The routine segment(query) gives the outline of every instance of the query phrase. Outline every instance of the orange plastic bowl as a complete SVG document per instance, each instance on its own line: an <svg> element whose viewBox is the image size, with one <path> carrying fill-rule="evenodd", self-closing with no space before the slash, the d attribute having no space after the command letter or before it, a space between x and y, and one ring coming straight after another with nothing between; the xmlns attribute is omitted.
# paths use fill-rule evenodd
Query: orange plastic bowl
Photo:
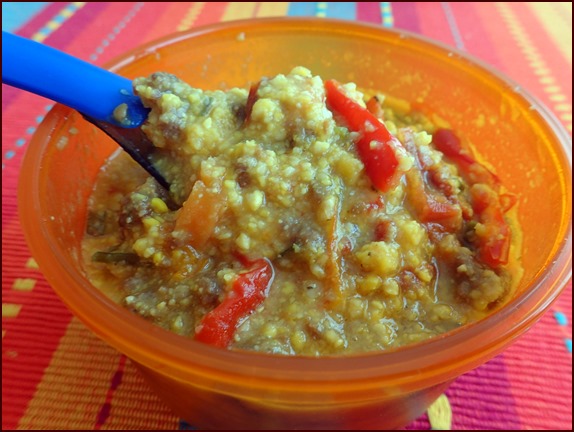
<svg viewBox="0 0 574 432"><path fill-rule="evenodd" d="M530 95L491 69L462 54L414 35L341 21L308 19L270 19L224 23L177 34L134 50L109 65L111 69L130 78L158 71L169 71L198 87L209 89L243 86L262 77L288 72L294 66L303 65L325 78L356 82L361 87L379 90L417 103L424 110L446 119L460 136L470 141L493 167L507 187L519 196L518 217L523 230L522 261L525 272L513 300L488 318L429 341L384 353L338 358L285 357L217 349L164 331L109 300L86 279L79 253L86 222L86 202L100 167L117 146L72 110L56 105L39 127L27 151L22 170L19 195L22 224L32 252L49 282L74 314L98 336L133 360L152 386L177 414L198 428L319 428L326 429L397 428L416 418L439 396L453 379L491 359L537 321L559 294L571 275L571 162L568 136L552 115Z"/></svg>

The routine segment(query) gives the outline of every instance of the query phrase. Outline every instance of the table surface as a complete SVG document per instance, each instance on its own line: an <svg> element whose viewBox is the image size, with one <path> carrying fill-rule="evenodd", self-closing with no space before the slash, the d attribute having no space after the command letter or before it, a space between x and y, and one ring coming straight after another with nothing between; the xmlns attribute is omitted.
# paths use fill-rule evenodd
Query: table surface
<svg viewBox="0 0 574 432"><path fill-rule="evenodd" d="M572 126L572 3L504 3L328 2L168 3L146 2L47 2L19 3L3 2L2 7L2 29L36 40L100 65L134 47L167 34L220 21L265 16L315 16L357 20L419 33L467 52L499 69L531 92L550 108L571 134ZM52 105L50 101L2 85L2 300L2 428L10 429L190 429L189 425L174 416L148 388L129 361L90 333L77 319L73 318L48 285L26 247L17 215L16 198L19 167L29 139ZM572 429L572 290L570 282L560 298L537 324L501 355L456 380L430 411L411 424L407 429Z"/></svg>

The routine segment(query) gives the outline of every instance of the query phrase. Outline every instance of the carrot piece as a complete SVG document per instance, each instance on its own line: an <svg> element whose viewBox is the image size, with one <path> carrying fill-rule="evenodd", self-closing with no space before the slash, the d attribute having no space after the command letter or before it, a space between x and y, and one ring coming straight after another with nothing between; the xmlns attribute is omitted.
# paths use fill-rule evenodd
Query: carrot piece
<svg viewBox="0 0 574 432"><path fill-rule="evenodd" d="M440 225L450 232L456 232L462 227L462 215L461 208L452 203L443 195L429 189L426 185L420 172L411 169L406 175L408 188L407 199L421 222L426 223L436 223Z"/></svg>
<svg viewBox="0 0 574 432"><path fill-rule="evenodd" d="M339 251L340 235L340 221L339 210L329 223L327 238L327 253L328 259L325 267L326 273L326 280L328 281L329 289L327 296L327 304L330 309L341 309L344 304L344 298L342 288L340 255Z"/></svg>
<svg viewBox="0 0 574 432"><path fill-rule="evenodd" d="M208 188L203 181L199 180L194 184L192 191L180 210L176 221L175 230L185 231L188 235L189 244L198 250L205 245L213 233L215 227L226 207L226 202L219 185Z"/></svg>
<svg viewBox="0 0 574 432"><path fill-rule="evenodd" d="M366 102L366 106L367 110L373 114L373 115L379 119L384 119L384 113L381 102L377 96L373 96Z"/></svg>

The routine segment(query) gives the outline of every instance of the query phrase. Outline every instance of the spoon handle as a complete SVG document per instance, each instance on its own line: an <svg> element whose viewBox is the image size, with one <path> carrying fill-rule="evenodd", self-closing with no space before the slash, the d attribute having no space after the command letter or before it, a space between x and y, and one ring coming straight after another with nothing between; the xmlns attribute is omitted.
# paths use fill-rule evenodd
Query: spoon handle
<svg viewBox="0 0 574 432"><path fill-rule="evenodd" d="M133 94L131 80L120 76L43 44L2 31L2 82L9 85L46 97L75 109L92 118L122 127L132 128L140 126L147 118L148 110L142 104L139 98ZM122 104L126 104L127 111L125 117L114 118L114 110Z"/></svg>

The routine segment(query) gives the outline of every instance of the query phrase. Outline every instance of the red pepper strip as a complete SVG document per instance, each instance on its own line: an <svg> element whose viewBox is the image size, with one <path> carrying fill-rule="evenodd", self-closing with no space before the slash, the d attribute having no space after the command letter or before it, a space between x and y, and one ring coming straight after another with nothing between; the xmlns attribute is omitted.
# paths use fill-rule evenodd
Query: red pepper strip
<svg viewBox="0 0 574 432"><path fill-rule="evenodd" d="M258 305L266 298L268 289L274 279L274 270L269 260L261 259L253 262L254 268L248 272L240 274L233 284L232 290L222 302L214 309L205 315L196 329L195 339L202 342L219 347L227 347L230 343L237 327L243 319L253 312Z"/></svg>
<svg viewBox="0 0 574 432"><path fill-rule="evenodd" d="M433 135L433 143L435 147L459 166L463 174L465 174L471 183L484 183L496 188L500 188L500 181L498 177L480 163L476 161L472 154L466 149L464 149L460 140L450 129L439 129Z"/></svg>
<svg viewBox="0 0 574 432"><path fill-rule="evenodd" d="M462 147L460 139L449 129L438 129L433 135L433 143L437 149L441 151L446 156L464 165L470 165L476 162L474 158L465 150Z"/></svg>
<svg viewBox="0 0 574 432"><path fill-rule="evenodd" d="M396 150L401 144L372 113L344 94L339 83L334 80L327 80L325 84L327 106L334 113L341 117L345 124L351 131L360 133L360 137L356 143L359 155L365 167L366 174L371 180L374 186L382 192L386 192L397 184L403 172L398 169L399 161Z"/></svg>
<svg viewBox="0 0 574 432"><path fill-rule="evenodd" d="M475 233L477 238L476 242L479 250L479 256L482 262L494 267L508 263L511 233L509 227L504 219L504 210L499 201L498 195L490 186L479 184L471 187L470 191L473 205L473 209L478 216L480 224L476 226Z"/></svg>

